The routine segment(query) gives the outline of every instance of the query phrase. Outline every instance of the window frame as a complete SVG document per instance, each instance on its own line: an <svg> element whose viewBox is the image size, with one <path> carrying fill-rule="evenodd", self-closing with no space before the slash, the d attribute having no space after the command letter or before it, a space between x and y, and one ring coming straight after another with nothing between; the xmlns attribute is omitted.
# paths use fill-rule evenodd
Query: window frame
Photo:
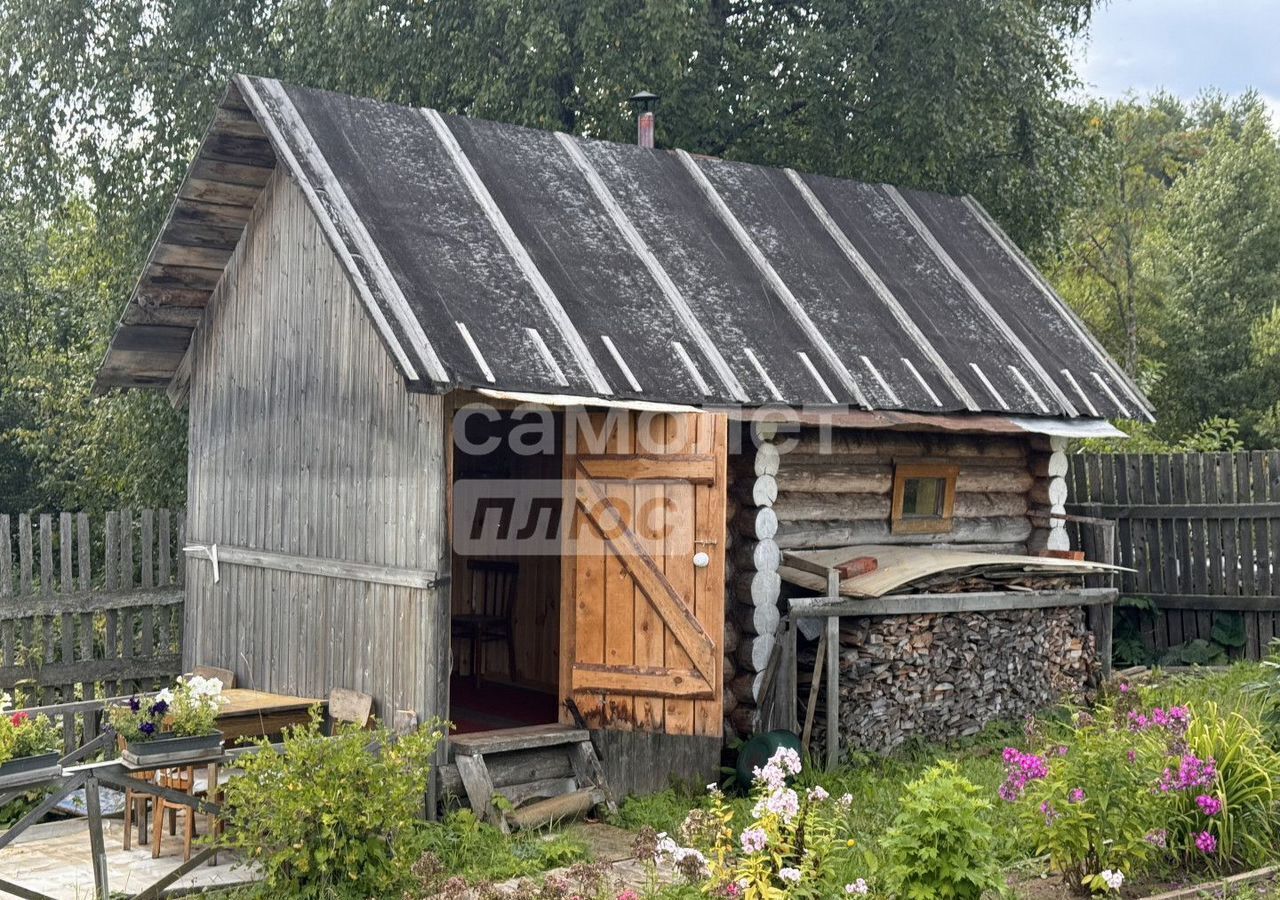
<svg viewBox="0 0 1280 900"><path fill-rule="evenodd" d="M891 514L891 534L949 534L954 528L954 508L959 466L952 464L930 463L895 463L894 468ZM945 481L941 516L914 516L904 515L904 507L906 482L913 479L941 479Z"/></svg>

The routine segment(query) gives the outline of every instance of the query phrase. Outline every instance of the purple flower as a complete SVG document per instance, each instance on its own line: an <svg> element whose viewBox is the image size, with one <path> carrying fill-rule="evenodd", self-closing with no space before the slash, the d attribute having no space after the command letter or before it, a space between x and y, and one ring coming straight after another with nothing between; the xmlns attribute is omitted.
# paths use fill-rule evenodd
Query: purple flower
<svg viewBox="0 0 1280 900"><path fill-rule="evenodd" d="M1136 762L1137 755L1135 749L1131 749L1127 751L1126 756L1129 763L1132 764Z"/></svg>
<svg viewBox="0 0 1280 900"><path fill-rule="evenodd" d="M1045 778L1048 774L1048 764L1045 759L1034 754L1024 753L1013 747L1007 747L1002 754L1006 767L1006 778L999 790L999 796L1007 802L1013 802L1020 798L1029 782Z"/></svg>
<svg viewBox="0 0 1280 900"><path fill-rule="evenodd" d="M152 705L150 709L150 714L154 716L162 716L167 713L169 706L164 700L157 700Z"/></svg>
<svg viewBox="0 0 1280 900"><path fill-rule="evenodd" d="M1049 801L1043 801L1039 808L1045 819L1046 826L1051 825L1058 816L1056 810Z"/></svg>
<svg viewBox="0 0 1280 900"><path fill-rule="evenodd" d="M1119 692L1122 694L1128 694L1131 690L1131 686L1128 682L1119 684Z"/></svg>
<svg viewBox="0 0 1280 900"><path fill-rule="evenodd" d="M1204 854L1210 855L1216 852L1218 844L1217 840L1209 831L1203 831L1197 835L1195 842L1196 847Z"/></svg>
<svg viewBox="0 0 1280 900"><path fill-rule="evenodd" d="M1167 845L1167 837L1168 833L1166 829L1160 829L1146 835L1144 839L1146 842L1160 848L1165 848Z"/></svg>
<svg viewBox="0 0 1280 900"><path fill-rule="evenodd" d="M1206 816L1210 817L1218 815L1222 811L1223 805L1220 799L1210 795L1201 795L1196 797L1196 802L1202 813Z"/></svg>
<svg viewBox="0 0 1280 900"><path fill-rule="evenodd" d="M135 696L130 698L128 702L129 708L132 712L138 712L141 708L141 702L139 698Z"/></svg>
<svg viewBox="0 0 1280 900"><path fill-rule="evenodd" d="M1193 754L1187 754L1180 758L1179 767L1176 773L1169 768L1165 768L1157 789L1163 793L1186 790L1208 786L1216 777L1216 762L1211 758L1202 761Z"/></svg>
<svg viewBox="0 0 1280 900"><path fill-rule="evenodd" d="M139 731L144 735L150 736L156 731L156 727L154 723L150 722L143 722L139 727Z"/></svg>
<svg viewBox="0 0 1280 900"><path fill-rule="evenodd" d="M1084 790L1080 788L1076 788L1071 790L1068 797L1070 803L1075 804L1082 803L1086 800L1086 795Z"/></svg>

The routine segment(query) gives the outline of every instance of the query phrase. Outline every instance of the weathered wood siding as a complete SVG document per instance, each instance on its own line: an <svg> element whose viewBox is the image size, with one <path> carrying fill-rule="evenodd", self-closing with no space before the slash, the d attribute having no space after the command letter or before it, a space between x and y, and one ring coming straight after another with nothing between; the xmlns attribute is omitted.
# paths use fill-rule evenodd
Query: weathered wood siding
<svg viewBox="0 0 1280 900"><path fill-rule="evenodd" d="M298 187L277 171L258 205L192 344L190 399L189 541L223 544L300 556L438 572L447 568L442 397L408 393ZM448 666L448 589L409 588L223 563L220 583L214 584L209 560L189 558L184 661L233 668L240 685L320 697L336 686L373 694L380 716L406 707L425 717L446 712Z"/></svg>

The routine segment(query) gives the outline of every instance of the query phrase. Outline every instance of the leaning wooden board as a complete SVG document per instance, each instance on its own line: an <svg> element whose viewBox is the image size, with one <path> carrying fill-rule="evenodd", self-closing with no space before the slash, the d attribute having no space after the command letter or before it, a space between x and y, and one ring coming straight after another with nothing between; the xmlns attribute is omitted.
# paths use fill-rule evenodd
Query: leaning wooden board
<svg viewBox="0 0 1280 900"><path fill-rule="evenodd" d="M223 733L228 745L242 738L254 739L264 737L277 738L285 727L309 722L311 708L319 706L323 715L326 708L326 700L277 694L247 689L234 688L222 691L227 701L219 712L218 727Z"/></svg>

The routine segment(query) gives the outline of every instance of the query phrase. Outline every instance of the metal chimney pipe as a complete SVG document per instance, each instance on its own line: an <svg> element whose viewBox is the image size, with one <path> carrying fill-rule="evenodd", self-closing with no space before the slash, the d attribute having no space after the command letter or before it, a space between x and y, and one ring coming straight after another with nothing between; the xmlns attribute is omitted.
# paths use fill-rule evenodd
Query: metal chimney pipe
<svg viewBox="0 0 1280 900"><path fill-rule="evenodd" d="M647 91L639 91L630 98L631 103L639 108L637 120L637 144L643 148L653 149L655 145L654 137L656 117L654 112L660 96Z"/></svg>

